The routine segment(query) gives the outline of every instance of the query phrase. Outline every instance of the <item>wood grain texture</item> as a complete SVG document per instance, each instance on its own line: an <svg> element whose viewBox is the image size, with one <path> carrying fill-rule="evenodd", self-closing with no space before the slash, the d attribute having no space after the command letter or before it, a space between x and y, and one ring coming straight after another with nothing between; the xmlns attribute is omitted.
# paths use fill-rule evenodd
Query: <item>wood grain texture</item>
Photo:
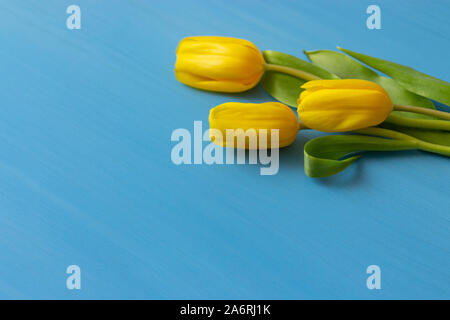
<svg viewBox="0 0 450 320"><path fill-rule="evenodd" d="M449 158L417 152L365 155L358 163L338 176L314 181L303 174L303 144L316 133L301 133L293 146L280 151L280 172L275 176L259 176L259 166L175 166L170 159L172 131L177 128L193 128L193 120L202 120L206 130L209 108L227 101L262 102L272 100L260 87L240 95L223 95L192 90L175 81L173 70L177 42L187 35L223 35L251 39L261 50L270 49L300 56L303 49L332 49L337 46L402 63L449 81L448 53L450 48L448 16L449 1L376 1L382 10L382 30L368 30L365 24L367 3L359 1L258 1L254 0L132 1L21 1L5 0L0 2L0 92L1 98L0 145L0 298L29 298L268 299L331 299L450 298L450 184ZM75 2L82 8L82 30L66 29L66 7ZM82 289L69 291L65 287L67 265L78 264L82 271ZM366 289L366 268L374 263L382 269L382 291Z"/></svg>

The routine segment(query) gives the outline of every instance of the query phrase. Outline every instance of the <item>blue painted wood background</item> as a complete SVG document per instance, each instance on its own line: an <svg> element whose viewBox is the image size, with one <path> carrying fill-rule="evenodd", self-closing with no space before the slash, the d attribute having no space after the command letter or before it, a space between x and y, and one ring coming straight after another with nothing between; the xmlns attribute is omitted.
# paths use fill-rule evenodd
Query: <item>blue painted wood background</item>
<svg viewBox="0 0 450 320"><path fill-rule="evenodd" d="M223 35L249 39L260 48L282 51L302 57L302 49L333 49L336 45L408 65L449 82L449 1L272 1L240 0L146 1L142 0L116 1L61 0L31 1L1 0L0 5L0 220L0 298L45 298L254 299L352 298L363 299L450 298L450 184L449 159L417 151L366 155L348 170L334 177L316 180L304 176L302 146L315 133L300 133L294 145L280 152L280 172L274 176L260 176L258 165L210 166L175 166L170 159L172 131L177 128L193 129L193 120L202 120L206 130L209 109L229 100L261 102L272 100L260 87L240 95L224 95L197 91L176 82L173 72L176 45L183 37L194 35ZM82 7L82 30L66 29L66 7L72 4ZM66 290L66 267L72 264L81 266L82 290ZM382 13L382 30L366 29L366 7L378 3ZM366 289L366 267L379 264L382 274L381 290Z"/></svg>

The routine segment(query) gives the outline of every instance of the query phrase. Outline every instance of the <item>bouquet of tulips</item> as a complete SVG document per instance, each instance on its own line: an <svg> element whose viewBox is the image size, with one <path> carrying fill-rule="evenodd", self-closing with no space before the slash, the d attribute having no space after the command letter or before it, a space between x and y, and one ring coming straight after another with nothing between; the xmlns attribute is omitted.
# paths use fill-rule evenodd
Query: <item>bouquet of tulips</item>
<svg viewBox="0 0 450 320"><path fill-rule="evenodd" d="M450 113L437 110L431 99L450 106L450 84L402 65L339 48L343 52L324 50L304 52L311 62L283 53L272 51L261 51L252 43L246 40L224 37L213 37L205 36L184 38L178 46L175 74L179 81L194 88L211 91L233 93L246 91L261 83L264 89L280 102L268 102L260 104L230 102L217 106L210 111L210 127L223 133L228 129L254 129L257 135L263 130L277 129L279 133L278 147L288 147L296 138L299 130L311 129L326 132L347 132L352 134L323 136L308 141L304 146L305 172L309 177L326 177L342 171L361 156L346 156L355 152L368 151L420 150L450 156ZM248 143L238 146L234 140L228 141L211 137L214 143L226 147L251 149ZM373 68L389 76L380 76ZM257 143L254 148L268 148ZM297 108L298 118L295 113L290 107Z"/></svg>

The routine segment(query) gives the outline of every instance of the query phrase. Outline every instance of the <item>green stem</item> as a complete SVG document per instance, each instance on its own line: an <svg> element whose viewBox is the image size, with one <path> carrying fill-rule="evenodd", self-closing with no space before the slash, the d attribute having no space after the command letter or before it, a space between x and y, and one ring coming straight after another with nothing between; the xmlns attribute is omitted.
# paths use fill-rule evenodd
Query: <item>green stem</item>
<svg viewBox="0 0 450 320"><path fill-rule="evenodd" d="M408 135L392 130L380 128L370 127L372 128L368 128L355 131L353 132L367 135L371 135L384 137L393 139L400 140L408 141L412 143L419 149L425 151L441 154L446 156L450 156L450 146L439 145L423 141Z"/></svg>
<svg viewBox="0 0 450 320"><path fill-rule="evenodd" d="M427 108L418 107L414 106L400 105L394 105L394 110L400 111L404 111L417 113L434 116L443 119L450 120L450 113Z"/></svg>
<svg viewBox="0 0 450 320"><path fill-rule="evenodd" d="M274 71L283 73L302 79L309 81L312 80L320 80L321 78L314 75L310 73L297 69L280 65L270 64L265 63L263 68L267 71Z"/></svg>
<svg viewBox="0 0 450 320"><path fill-rule="evenodd" d="M450 121L442 120L415 119L411 118L401 117L394 114L390 114L386 120L386 122L407 127L418 128L440 130L450 131Z"/></svg>

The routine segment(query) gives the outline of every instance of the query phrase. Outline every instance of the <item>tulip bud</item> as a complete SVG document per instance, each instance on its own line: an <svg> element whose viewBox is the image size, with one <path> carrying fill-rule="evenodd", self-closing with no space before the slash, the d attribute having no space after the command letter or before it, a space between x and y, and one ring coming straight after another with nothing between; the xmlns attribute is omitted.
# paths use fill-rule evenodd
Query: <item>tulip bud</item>
<svg viewBox="0 0 450 320"><path fill-rule="evenodd" d="M250 149L254 149L258 148L262 149L269 148L276 143L276 147L284 147L290 145L295 139L300 128L300 124L294 111L286 105L276 102L270 102L259 104L230 102L217 106L210 111L209 120L211 130L210 135L211 141L220 146ZM274 129L278 129L278 141L271 141ZM216 135L217 130L220 134Z"/></svg>
<svg viewBox="0 0 450 320"><path fill-rule="evenodd" d="M224 37L218 37L203 36L199 37L189 37L182 40L177 49L177 59L175 67L175 74L177 79L184 84L200 89L211 91L226 92L242 92L253 88L260 80L264 72L264 59L261 53L254 44L246 40Z"/></svg>
<svg viewBox="0 0 450 320"><path fill-rule="evenodd" d="M351 131L378 125L386 119L393 109L393 104L387 92L380 86L370 81L351 79L344 80L316 80L307 82L301 87L305 89L300 95L298 102L298 112L300 120L305 126L319 131L330 132L338 132Z"/></svg>

